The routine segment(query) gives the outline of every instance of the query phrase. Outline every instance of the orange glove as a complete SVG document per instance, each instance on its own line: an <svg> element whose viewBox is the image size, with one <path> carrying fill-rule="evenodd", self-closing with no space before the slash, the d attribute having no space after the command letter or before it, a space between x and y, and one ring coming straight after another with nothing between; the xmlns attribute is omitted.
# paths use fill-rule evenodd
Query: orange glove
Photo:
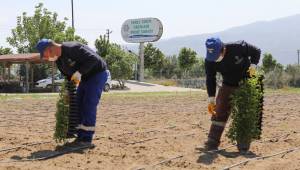
<svg viewBox="0 0 300 170"><path fill-rule="evenodd" d="M216 113L215 108L216 110L216 105L215 104L209 103L208 106L208 112L213 115L217 114Z"/></svg>
<svg viewBox="0 0 300 170"><path fill-rule="evenodd" d="M216 110L215 97L209 97L208 100L209 104L208 105L208 113L212 114L213 115L217 114L216 113L215 108Z"/></svg>
<svg viewBox="0 0 300 170"><path fill-rule="evenodd" d="M249 76L252 77L256 75L256 65L255 64L251 64L251 65L248 70Z"/></svg>
<svg viewBox="0 0 300 170"><path fill-rule="evenodd" d="M72 75L71 80L72 81L78 86L81 80L81 74L77 71Z"/></svg>

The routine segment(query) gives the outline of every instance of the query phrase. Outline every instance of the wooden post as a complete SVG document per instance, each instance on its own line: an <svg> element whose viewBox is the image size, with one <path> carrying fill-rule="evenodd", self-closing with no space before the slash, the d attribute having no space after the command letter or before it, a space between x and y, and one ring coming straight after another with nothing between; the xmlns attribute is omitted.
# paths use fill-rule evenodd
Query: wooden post
<svg viewBox="0 0 300 170"><path fill-rule="evenodd" d="M28 62L27 61L25 65L26 71L25 70L26 74L26 91L24 92L28 93L29 91L29 73L30 63Z"/></svg>
<svg viewBox="0 0 300 170"><path fill-rule="evenodd" d="M11 63L9 63L7 64L8 70L8 81L10 81L11 73Z"/></svg>
<svg viewBox="0 0 300 170"><path fill-rule="evenodd" d="M34 70L33 65L34 64L30 63L31 77L30 85L32 85L29 87L33 88L34 86Z"/></svg>
<svg viewBox="0 0 300 170"><path fill-rule="evenodd" d="M55 69L55 63L53 62L51 62L52 70L52 92L56 91L55 90L55 83L54 79Z"/></svg>
<svg viewBox="0 0 300 170"><path fill-rule="evenodd" d="M6 62L4 62L2 66L3 66L3 71L2 69L3 73L3 80L6 81L6 67L5 69L6 65Z"/></svg>

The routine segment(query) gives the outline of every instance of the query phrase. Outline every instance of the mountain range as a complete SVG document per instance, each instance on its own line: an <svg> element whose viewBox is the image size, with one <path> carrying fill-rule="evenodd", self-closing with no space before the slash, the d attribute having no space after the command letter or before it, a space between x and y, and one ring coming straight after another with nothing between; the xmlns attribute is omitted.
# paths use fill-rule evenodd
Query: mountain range
<svg viewBox="0 0 300 170"><path fill-rule="evenodd" d="M300 14L291 16L277 19L269 21L261 21L241 26L231 28L223 31L212 33L185 36L159 40L159 41L154 43L154 46L158 47L165 55L171 55L178 54L180 49L184 47L191 48L196 51L198 55L204 57L206 52L205 49L205 40L211 36L218 37L224 42L230 42L239 40L243 40L258 47L262 50L262 54L265 53L271 53L276 60L280 63L285 65L288 64L294 64L298 62L297 50L300 49Z"/></svg>

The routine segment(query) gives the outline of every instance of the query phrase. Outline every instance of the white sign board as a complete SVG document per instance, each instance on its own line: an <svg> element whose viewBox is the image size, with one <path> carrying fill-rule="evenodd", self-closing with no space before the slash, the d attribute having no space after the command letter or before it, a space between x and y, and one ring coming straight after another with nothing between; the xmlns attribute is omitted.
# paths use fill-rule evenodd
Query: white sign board
<svg viewBox="0 0 300 170"><path fill-rule="evenodd" d="M161 37L163 32L163 28L162 24L160 20L156 18L140 18L138 19L129 19L127 20L123 23L121 31L122 37L126 42L132 43L149 42L153 42L159 40Z"/></svg>

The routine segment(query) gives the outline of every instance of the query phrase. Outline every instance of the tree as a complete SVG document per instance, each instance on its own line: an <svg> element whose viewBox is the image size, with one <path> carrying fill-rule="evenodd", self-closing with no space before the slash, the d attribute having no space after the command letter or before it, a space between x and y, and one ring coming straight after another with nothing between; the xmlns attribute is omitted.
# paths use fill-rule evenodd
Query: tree
<svg viewBox="0 0 300 170"><path fill-rule="evenodd" d="M163 69L164 65L166 64L166 60L164 55L158 48L154 47L152 43L148 43L145 48L144 56L145 60L145 69L150 69L153 75L155 76L159 75L161 76Z"/></svg>
<svg viewBox="0 0 300 170"><path fill-rule="evenodd" d="M205 65L204 58L200 57L202 58L196 58L196 62L191 68L190 73L191 71L191 76L194 77L204 77L205 75Z"/></svg>
<svg viewBox="0 0 300 170"><path fill-rule="evenodd" d="M98 40L97 38L95 41L95 46L97 50L96 52L102 57L104 58L108 55L110 46L109 40L105 38L107 37L100 35Z"/></svg>
<svg viewBox="0 0 300 170"><path fill-rule="evenodd" d="M265 74L265 84L267 87L271 87L275 89L282 88L289 85L290 77L287 73L283 71L283 66L281 64L277 64L274 68L274 69Z"/></svg>
<svg viewBox="0 0 300 170"><path fill-rule="evenodd" d="M177 73L178 72L180 72L178 65L178 60L176 55L172 55L174 56L168 56L166 57L164 66L165 78L170 78L174 77ZM177 79L177 76L176 77Z"/></svg>
<svg viewBox="0 0 300 170"><path fill-rule="evenodd" d="M104 58L110 70L111 74L113 78L114 79L118 80L120 87L123 88L125 87L125 80L129 79L132 77L133 73L133 67L136 62L136 57L132 54L128 52L123 50L118 44L110 43L108 39L107 40L105 36L100 35L98 40L97 38L95 42L96 51L100 56Z"/></svg>
<svg viewBox="0 0 300 170"><path fill-rule="evenodd" d="M1 46L0 47L0 55L12 54L13 53L11 49L9 48L5 48ZM3 68L3 65L0 65L0 70L4 69Z"/></svg>
<svg viewBox="0 0 300 170"><path fill-rule="evenodd" d="M262 68L265 73L271 72L270 71L274 70L275 66L277 65L277 61L274 59L273 58L272 54L268 53L266 53L263 55Z"/></svg>
<svg viewBox="0 0 300 170"><path fill-rule="evenodd" d="M23 12L22 15L17 17L17 24L16 28L12 29L12 33L11 37L8 37L7 40L10 45L16 48L18 53L28 53L37 52L36 47L35 49L36 44L40 39L44 38L48 38L60 43L60 42L73 40L81 42L87 44L85 40L79 36L74 34L75 30L70 27L67 28L66 25L67 18L64 18L64 21L58 21L58 13L48 11L46 8L43 8L43 4L39 3L35 8L34 16L27 16L27 12ZM35 65L34 68L35 75L34 76L34 81L47 77L49 75L48 70L49 66L45 65ZM21 73L25 71L21 71Z"/></svg>
<svg viewBox="0 0 300 170"><path fill-rule="evenodd" d="M9 48L5 48L1 46L0 47L0 55L11 54L12 54L12 50Z"/></svg>
<svg viewBox="0 0 300 170"><path fill-rule="evenodd" d="M295 87L300 87L300 66L298 65L287 65L286 69L285 70L286 73L290 76L289 85Z"/></svg>
<svg viewBox="0 0 300 170"><path fill-rule="evenodd" d="M132 54L128 52L125 52L119 45L115 44L110 44L109 52L106 56L105 58L112 75L113 79L114 79L118 80L120 87L123 88L125 87L125 80L129 79L132 77L133 73L133 67L135 62L136 64L136 57Z"/></svg>
<svg viewBox="0 0 300 170"><path fill-rule="evenodd" d="M197 53L191 49L189 48L185 48L185 47L181 49L179 53L178 60L179 60L179 64L180 68L184 71L184 76L186 76L188 71L192 69L191 68L197 61L196 57Z"/></svg>

